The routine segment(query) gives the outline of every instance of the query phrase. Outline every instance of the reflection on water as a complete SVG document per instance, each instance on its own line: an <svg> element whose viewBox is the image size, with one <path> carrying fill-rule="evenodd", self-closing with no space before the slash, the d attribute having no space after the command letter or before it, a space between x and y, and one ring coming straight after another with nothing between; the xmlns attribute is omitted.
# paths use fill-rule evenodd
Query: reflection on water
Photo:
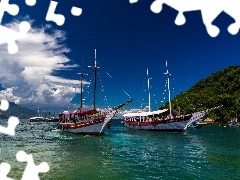
<svg viewBox="0 0 240 180"><path fill-rule="evenodd" d="M56 127L56 123L53 122L31 123L26 120L21 120L21 122L17 127L16 136L0 135L1 142L1 162L8 162L12 167L9 177L20 179L26 164L17 162L15 155L20 150L24 150L28 153L32 153L36 164L46 161L50 166L50 170L48 173L40 174L41 179L65 180L68 179L125 179L174 179L239 179L240 155L239 151L240 145L238 138L240 134L240 129L227 128L211 125L206 125L199 129L188 129L185 133L157 132L153 132L137 130L131 130L123 127L119 120L113 120L111 129L106 131L105 135L101 136L90 136L76 135L60 131ZM7 122L0 122L2 124Z"/></svg>

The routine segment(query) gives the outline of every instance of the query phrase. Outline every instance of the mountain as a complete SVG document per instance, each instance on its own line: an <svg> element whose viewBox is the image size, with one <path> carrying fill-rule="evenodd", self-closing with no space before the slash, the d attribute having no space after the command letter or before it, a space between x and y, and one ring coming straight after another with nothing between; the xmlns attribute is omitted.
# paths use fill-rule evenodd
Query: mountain
<svg viewBox="0 0 240 180"><path fill-rule="evenodd" d="M211 75L206 78L201 80L190 88L190 89L182 93L177 96L171 101L173 109L179 110L183 114L190 113L211 108L218 106L223 105L223 107L208 113L207 117L212 119L218 122L223 121L221 122L226 122L240 116L240 66L230 66ZM160 109L168 107L168 103L161 105Z"/></svg>
<svg viewBox="0 0 240 180"><path fill-rule="evenodd" d="M36 116L36 111L28 109L29 108L23 107L22 107L18 105L13 102L9 102L9 107L7 111L1 111L0 109L0 118L3 119L8 119L9 116L15 116L19 118L20 119L28 119L33 116Z"/></svg>

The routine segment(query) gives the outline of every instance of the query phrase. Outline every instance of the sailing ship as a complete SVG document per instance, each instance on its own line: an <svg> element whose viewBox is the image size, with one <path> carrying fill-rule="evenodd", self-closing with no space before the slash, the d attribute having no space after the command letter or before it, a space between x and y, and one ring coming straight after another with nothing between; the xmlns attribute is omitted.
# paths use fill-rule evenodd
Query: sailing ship
<svg viewBox="0 0 240 180"><path fill-rule="evenodd" d="M151 111L150 104L150 97L149 80L152 79L148 77L148 69L147 71L148 91L149 101L149 105L148 112L127 113L122 115L124 118L122 122L126 127L133 129L143 130L160 131L179 131L181 132L186 131L189 125L196 121L200 119L210 110L212 110L218 108L218 107L201 111L189 114L184 115L180 115L179 112L171 108L171 104L170 85L170 74L167 67L167 60L166 62L166 67L167 69L165 73L164 73L167 77L168 89L168 93L169 109L165 109L153 111Z"/></svg>
<svg viewBox="0 0 240 180"><path fill-rule="evenodd" d="M96 107L96 73L98 68L96 58L96 47L95 49L95 62L93 67L89 66L89 67L93 68L94 72L94 88L93 109L85 110L83 108L82 86L83 76L85 75L82 69L82 73L78 73L82 76L81 77L80 108L77 108L79 109L72 112L67 111L63 111L65 112L59 114L59 119L58 128L62 130L63 131L69 132L77 134L92 135L102 135L107 128L110 128L110 122L113 117L117 114L118 110L119 109L125 106L131 102L133 102L131 98L127 101L119 105L112 108L108 108L101 110L97 110Z"/></svg>

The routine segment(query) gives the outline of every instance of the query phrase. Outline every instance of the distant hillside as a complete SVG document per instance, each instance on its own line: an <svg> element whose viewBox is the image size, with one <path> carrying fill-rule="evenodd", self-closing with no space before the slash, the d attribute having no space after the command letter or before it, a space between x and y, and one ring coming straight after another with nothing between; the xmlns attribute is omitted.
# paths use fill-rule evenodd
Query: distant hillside
<svg viewBox="0 0 240 180"><path fill-rule="evenodd" d="M231 66L227 68L217 72L204 79L201 80L193 86L187 91L175 97L172 101L172 108L176 109L181 111L181 114L190 113L221 105L223 105L223 107L217 110L213 111L206 116L213 119L216 121L226 121L237 118L236 116L240 117L240 66ZM168 107L168 103L161 106L160 108L164 108Z"/></svg>
<svg viewBox="0 0 240 180"><path fill-rule="evenodd" d="M2 119L6 119L10 116L15 116L19 118L20 119L27 119L33 116L36 116L36 111L34 111L24 107L22 107L18 105L13 102L9 102L9 109L6 111L1 111L0 109L0 118Z"/></svg>

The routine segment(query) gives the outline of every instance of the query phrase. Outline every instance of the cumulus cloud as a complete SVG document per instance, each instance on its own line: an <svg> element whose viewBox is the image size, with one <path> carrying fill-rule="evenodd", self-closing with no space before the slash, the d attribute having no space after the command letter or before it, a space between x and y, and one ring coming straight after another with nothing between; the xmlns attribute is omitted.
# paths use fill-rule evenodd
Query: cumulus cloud
<svg viewBox="0 0 240 180"><path fill-rule="evenodd" d="M71 65L67 65L71 60L65 55L71 50L63 43L66 39L66 34L62 31L58 30L54 30L48 25L38 28L31 28L27 35L18 40L17 44L19 48L18 53L12 55L8 53L6 44L0 45L0 70L1 74L0 79L0 83L4 89L0 91L0 98L10 101L23 106L33 108L42 107L52 109L60 109L68 107L74 108L74 105L70 103L72 99L79 90L79 80L66 79L52 75L54 71L62 71L71 69L79 66L75 64ZM19 31L19 22L15 21L7 24L5 26L15 31ZM83 82L83 84L87 84L87 82Z"/></svg>

